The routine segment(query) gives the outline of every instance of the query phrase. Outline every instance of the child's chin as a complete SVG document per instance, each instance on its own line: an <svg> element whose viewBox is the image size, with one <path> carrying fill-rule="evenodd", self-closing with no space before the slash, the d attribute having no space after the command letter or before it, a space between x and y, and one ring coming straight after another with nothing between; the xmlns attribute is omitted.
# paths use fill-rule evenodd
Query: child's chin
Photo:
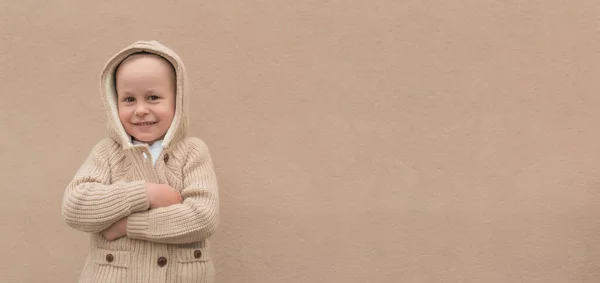
<svg viewBox="0 0 600 283"><path fill-rule="evenodd" d="M140 142L147 143L149 144L161 139L164 138L164 135L153 135L141 134L143 135L134 136L132 137L136 140Z"/></svg>
<svg viewBox="0 0 600 283"><path fill-rule="evenodd" d="M134 137L137 141L145 143L149 143L154 141L157 139L149 137L145 136L141 136L137 137L134 136Z"/></svg>

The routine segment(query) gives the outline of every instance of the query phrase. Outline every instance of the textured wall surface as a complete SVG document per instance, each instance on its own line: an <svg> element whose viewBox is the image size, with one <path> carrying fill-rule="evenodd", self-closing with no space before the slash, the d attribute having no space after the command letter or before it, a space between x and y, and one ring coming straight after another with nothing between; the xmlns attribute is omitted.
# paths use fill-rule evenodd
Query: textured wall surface
<svg viewBox="0 0 600 283"><path fill-rule="evenodd" d="M600 34L599 30L600 4L597 0L564 1L560 0L505 1L489 0L439 1L406 0L358 1L168 1L7 1L0 1L0 178L3 182L0 200L0 282L76 282L87 251L87 235L69 228L60 217L62 192L95 143L106 135L104 114L97 86L100 70L111 55L137 39L156 39L174 48L186 62L193 90L191 134L204 139L213 154L221 191L221 227L212 242L219 283L262 282L598 282L600 278L600 111Z"/></svg>

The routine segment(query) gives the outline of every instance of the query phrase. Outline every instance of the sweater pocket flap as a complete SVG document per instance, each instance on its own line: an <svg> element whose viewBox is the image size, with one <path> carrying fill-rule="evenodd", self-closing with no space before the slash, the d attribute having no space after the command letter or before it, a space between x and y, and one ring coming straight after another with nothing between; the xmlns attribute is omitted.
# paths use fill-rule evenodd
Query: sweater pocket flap
<svg viewBox="0 0 600 283"><path fill-rule="evenodd" d="M200 248L180 248L176 249L177 259L179 263L193 262L202 261L208 261L209 259L209 253L208 248L204 247Z"/></svg>
<svg viewBox="0 0 600 283"><path fill-rule="evenodd" d="M128 267L130 262L131 252L127 251L115 251L103 249L97 249L95 252L95 260L96 264L103 265L107 265L117 267L124 267L124 268Z"/></svg>

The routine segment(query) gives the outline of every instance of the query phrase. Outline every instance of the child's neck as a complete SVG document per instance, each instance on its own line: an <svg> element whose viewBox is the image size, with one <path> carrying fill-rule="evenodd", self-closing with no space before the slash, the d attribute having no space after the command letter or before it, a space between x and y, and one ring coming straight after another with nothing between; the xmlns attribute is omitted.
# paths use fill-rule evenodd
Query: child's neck
<svg viewBox="0 0 600 283"><path fill-rule="evenodd" d="M146 144L150 147L158 143L162 143L163 140L161 139L150 142L145 142L137 140L136 139L132 137L131 139L133 144Z"/></svg>

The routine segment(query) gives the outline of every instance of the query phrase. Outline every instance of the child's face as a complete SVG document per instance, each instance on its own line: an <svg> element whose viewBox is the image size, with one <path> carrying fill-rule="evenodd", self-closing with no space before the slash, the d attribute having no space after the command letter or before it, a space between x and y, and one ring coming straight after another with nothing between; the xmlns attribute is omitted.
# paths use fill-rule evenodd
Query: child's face
<svg viewBox="0 0 600 283"><path fill-rule="evenodd" d="M123 63L119 68L116 74L117 103L119 118L126 132L137 140L151 144L164 137L172 122L175 112L175 97L174 74L168 63L161 59L154 56L140 56Z"/></svg>

